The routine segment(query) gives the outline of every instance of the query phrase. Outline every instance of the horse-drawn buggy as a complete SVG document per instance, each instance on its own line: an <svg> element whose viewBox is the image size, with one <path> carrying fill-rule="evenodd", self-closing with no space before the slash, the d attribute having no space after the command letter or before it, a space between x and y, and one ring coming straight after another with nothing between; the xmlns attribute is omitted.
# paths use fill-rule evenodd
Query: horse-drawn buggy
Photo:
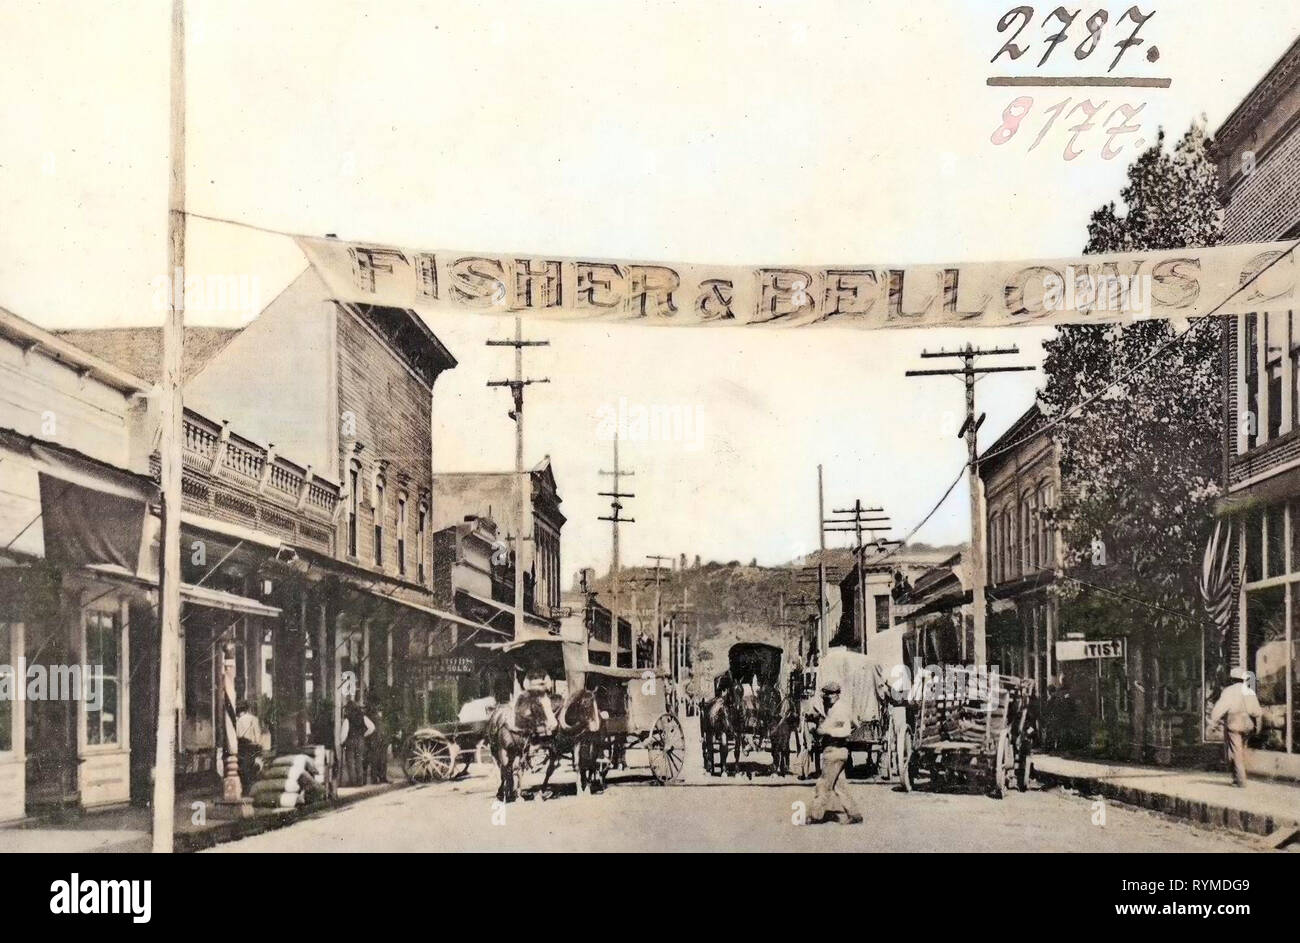
<svg viewBox="0 0 1300 943"><path fill-rule="evenodd" d="M910 722L900 746L900 778L904 789L911 792L922 776L937 786L953 781L978 784L1000 799L1014 787L1026 791L1031 773L1031 748L1035 720L1032 702L1033 681L959 665L928 669L912 686L909 712Z"/></svg>
<svg viewBox="0 0 1300 943"><path fill-rule="evenodd" d="M681 780L685 757L685 737L678 718L667 707L669 680L665 672L590 664L584 641L544 635L493 646L510 671L525 682L510 704L498 706L486 722L487 745L502 775L498 798L510 802L517 793L516 778L529 771L546 768L538 793L544 797L552 775L561 761L570 760L577 775L579 791L602 789L611 768L626 768L629 749L645 749L650 776L659 784Z"/></svg>
<svg viewBox="0 0 1300 943"><path fill-rule="evenodd" d="M701 705L701 738L705 769L711 773L734 772L739 768L742 754L764 751L770 753L773 772L788 774L791 742L798 721L799 707L795 689L786 673L783 648L760 642L739 642L730 647L728 654L728 669L714 679L714 697ZM728 767L728 754L734 755L733 763Z"/></svg>

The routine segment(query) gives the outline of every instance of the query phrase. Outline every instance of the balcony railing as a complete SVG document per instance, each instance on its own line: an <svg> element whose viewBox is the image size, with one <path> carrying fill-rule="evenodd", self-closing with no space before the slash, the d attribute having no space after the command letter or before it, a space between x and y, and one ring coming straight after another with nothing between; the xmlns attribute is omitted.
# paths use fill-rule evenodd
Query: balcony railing
<svg viewBox="0 0 1300 943"><path fill-rule="evenodd" d="M257 443L229 431L227 427L187 410L183 419L184 496L186 509L243 524L329 552L334 534L333 516L340 499L340 486L322 478ZM157 455L152 463L155 474L161 469Z"/></svg>

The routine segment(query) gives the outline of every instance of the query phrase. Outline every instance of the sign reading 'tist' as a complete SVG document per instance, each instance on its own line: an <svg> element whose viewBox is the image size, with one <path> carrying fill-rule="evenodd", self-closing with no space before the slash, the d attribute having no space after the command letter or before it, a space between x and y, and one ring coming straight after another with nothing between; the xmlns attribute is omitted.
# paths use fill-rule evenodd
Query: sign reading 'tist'
<svg viewBox="0 0 1300 943"><path fill-rule="evenodd" d="M1113 640L1064 640L1056 642L1056 657L1058 661L1066 661L1108 658L1120 658L1124 656L1124 642L1122 638Z"/></svg>

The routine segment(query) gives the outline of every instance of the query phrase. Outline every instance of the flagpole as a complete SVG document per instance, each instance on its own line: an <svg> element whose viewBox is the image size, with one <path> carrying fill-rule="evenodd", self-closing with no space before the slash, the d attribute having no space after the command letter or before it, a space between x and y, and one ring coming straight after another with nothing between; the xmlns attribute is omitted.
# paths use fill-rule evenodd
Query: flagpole
<svg viewBox="0 0 1300 943"><path fill-rule="evenodd" d="M174 825L176 733L180 614L180 520L183 469L181 459L183 409L181 368L184 335L185 197L185 123L184 0L172 0L172 22L170 52L170 166L167 222L169 307L163 330L163 365L161 385L161 425L160 450L163 526L160 583L160 625L158 710L153 792L152 850L157 853L173 852Z"/></svg>

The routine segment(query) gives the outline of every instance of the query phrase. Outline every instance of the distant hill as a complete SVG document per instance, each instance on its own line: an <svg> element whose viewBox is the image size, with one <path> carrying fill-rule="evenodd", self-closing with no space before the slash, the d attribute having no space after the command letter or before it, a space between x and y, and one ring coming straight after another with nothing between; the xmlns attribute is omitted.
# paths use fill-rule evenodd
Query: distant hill
<svg viewBox="0 0 1300 943"><path fill-rule="evenodd" d="M818 590L813 574L804 575L804 568L817 566L819 550L783 566L766 567L734 561L687 564L683 558L673 570L660 570L662 612L681 610L684 597L688 604L687 636L692 648L696 678L710 678L726 669L729 646L739 641L757 641L792 648L798 628L781 624L781 599L785 602L784 622L801 623L817 610ZM636 611L640 618L633 618L634 632L653 623L654 583L653 569L631 568L621 571L620 609L626 617ZM962 546L934 546L917 543L897 552L894 558L932 566L961 550ZM845 549L827 549L822 562L846 574L852 567L852 553ZM591 581L603 604L612 602L608 573Z"/></svg>

